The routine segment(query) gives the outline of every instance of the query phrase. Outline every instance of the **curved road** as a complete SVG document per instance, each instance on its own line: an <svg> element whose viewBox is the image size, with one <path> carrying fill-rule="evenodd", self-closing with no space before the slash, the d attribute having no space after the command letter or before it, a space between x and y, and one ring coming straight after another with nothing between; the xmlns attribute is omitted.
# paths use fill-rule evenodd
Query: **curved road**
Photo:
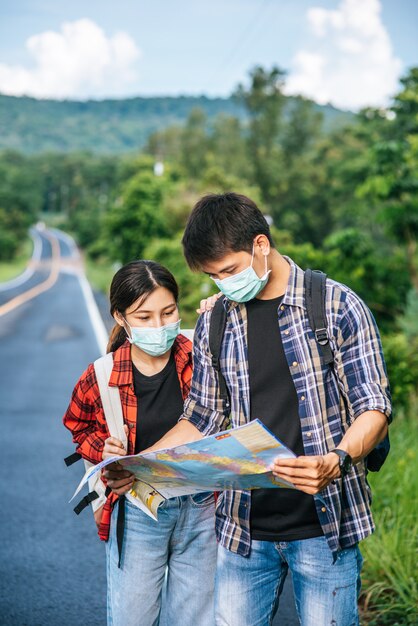
<svg viewBox="0 0 418 626"><path fill-rule="evenodd" d="M104 544L98 540L91 512L87 510L77 517L68 502L84 470L80 462L67 469L62 459L75 450L70 435L63 427L61 418L65 411L75 382L87 365L103 353L106 340L104 328L82 269L80 257L72 239L60 231L38 228L31 233L35 241L34 257L23 277L0 286L0 419L2 434L1 473L3 486L0 525L2 534L0 568L0 623L5 626L72 626L76 621L85 626L103 626L106 622L105 599L105 563ZM290 585L288 581L280 610L273 624L283 626L297 625Z"/></svg>

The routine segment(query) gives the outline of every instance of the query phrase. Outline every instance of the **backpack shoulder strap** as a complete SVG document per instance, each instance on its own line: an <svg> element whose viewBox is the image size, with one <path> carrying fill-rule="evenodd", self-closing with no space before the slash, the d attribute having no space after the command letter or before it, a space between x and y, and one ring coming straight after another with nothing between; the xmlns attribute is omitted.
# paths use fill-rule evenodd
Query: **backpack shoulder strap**
<svg viewBox="0 0 418 626"><path fill-rule="evenodd" d="M125 433L122 406L118 387L109 387L109 381L113 366L113 354L109 353L93 362L104 412L110 435L120 440L127 449L127 438Z"/></svg>
<svg viewBox="0 0 418 626"><path fill-rule="evenodd" d="M226 324L226 311L223 302L223 298L219 298L216 303L211 313L209 332L209 347L212 357L212 365L218 375L220 396L224 403L225 409L225 415L230 415L230 397L226 382L220 367L220 352Z"/></svg>
<svg viewBox="0 0 418 626"><path fill-rule="evenodd" d="M306 269L304 277L305 299L309 323L313 331L325 364L330 365L333 363L334 359L331 347L327 328L326 307L326 274L318 270Z"/></svg>
<svg viewBox="0 0 418 626"><path fill-rule="evenodd" d="M326 318L326 274L320 271L307 269L304 276L305 298L309 322L310 326L314 333L325 363L329 365L333 365L334 359L329 340ZM376 472L380 470L385 461L390 449L389 434L365 457L367 471L372 471ZM338 378L338 372L334 369L335 374Z"/></svg>

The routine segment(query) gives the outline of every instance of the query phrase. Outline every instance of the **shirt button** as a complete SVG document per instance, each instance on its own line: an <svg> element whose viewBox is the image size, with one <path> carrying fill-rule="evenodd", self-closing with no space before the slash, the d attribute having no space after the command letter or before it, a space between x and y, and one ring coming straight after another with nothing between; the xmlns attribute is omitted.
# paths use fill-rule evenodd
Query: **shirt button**
<svg viewBox="0 0 418 626"><path fill-rule="evenodd" d="M298 364L298 362L294 361L292 364L293 367L296 367Z"/></svg>
<svg viewBox="0 0 418 626"><path fill-rule="evenodd" d="M306 400L305 399L305 397L303 394L300 399L302 401Z"/></svg>
<svg viewBox="0 0 418 626"><path fill-rule="evenodd" d="M309 439L312 435L312 432L310 431L309 430L306 434L308 438L309 436Z"/></svg>
<svg viewBox="0 0 418 626"><path fill-rule="evenodd" d="M280 307L280 311L281 309L283 311L285 308L284 304L283 306L282 304Z"/></svg>
<svg viewBox="0 0 418 626"><path fill-rule="evenodd" d="M326 512L326 508L324 507L322 507L321 510L324 514Z"/></svg>
<svg viewBox="0 0 418 626"><path fill-rule="evenodd" d="M284 333L285 335L289 335L290 333L290 331L289 330L285 330Z"/></svg>
<svg viewBox="0 0 418 626"><path fill-rule="evenodd" d="M133 429L135 425L133 423L129 423L128 426L129 429Z"/></svg>

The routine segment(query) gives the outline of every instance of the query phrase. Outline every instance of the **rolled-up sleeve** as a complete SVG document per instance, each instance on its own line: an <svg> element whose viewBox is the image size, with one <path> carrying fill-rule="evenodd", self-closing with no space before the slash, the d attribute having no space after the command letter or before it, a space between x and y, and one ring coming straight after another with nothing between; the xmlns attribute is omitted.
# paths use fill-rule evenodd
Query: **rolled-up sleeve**
<svg viewBox="0 0 418 626"><path fill-rule="evenodd" d="M348 402L348 407L351 420L355 420L358 416L367 411L376 410L386 415L389 423L392 419L391 397L386 367L379 332L374 318L371 312L361 299L349 289L344 309L339 325L338 338L338 350L335 358L339 379Z"/></svg>
<svg viewBox="0 0 418 626"><path fill-rule="evenodd" d="M208 342L208 336L210 312L200 315L195 330L193 348L193 373L190 392L184 406L184 411L180 419L188 420L205 436L211 435L223 429L225 420L223 403L219 393L219 386L217 374L212 365Z"/></svg>
<svg viewBox="0 0 418 626"><path fill-rule="evenodd" d="M102 459L102 455L105 441L109 434L104 417L102 408L98 393L94 394L95 378L93 366L89 366L85 373L81 376L73 391L71 400L63 419L64 426L71 431L73 438L73 442L77 444L77 451L85 459L95 464L99 463Z"/></svg>

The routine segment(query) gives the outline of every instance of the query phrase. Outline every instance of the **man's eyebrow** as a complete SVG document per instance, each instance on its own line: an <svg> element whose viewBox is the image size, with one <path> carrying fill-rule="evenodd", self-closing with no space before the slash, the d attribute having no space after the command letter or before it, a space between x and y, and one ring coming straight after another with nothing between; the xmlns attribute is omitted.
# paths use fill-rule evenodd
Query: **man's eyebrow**
<svg viewBox="0 0 418 626"><path fill-rule="evenodd" d="M232 269L237 265L235 263L223 268L217 272L216 273L218 274L230 271ZM203 272L209 276L210 276L214 273L212 272Z"/></svg>

